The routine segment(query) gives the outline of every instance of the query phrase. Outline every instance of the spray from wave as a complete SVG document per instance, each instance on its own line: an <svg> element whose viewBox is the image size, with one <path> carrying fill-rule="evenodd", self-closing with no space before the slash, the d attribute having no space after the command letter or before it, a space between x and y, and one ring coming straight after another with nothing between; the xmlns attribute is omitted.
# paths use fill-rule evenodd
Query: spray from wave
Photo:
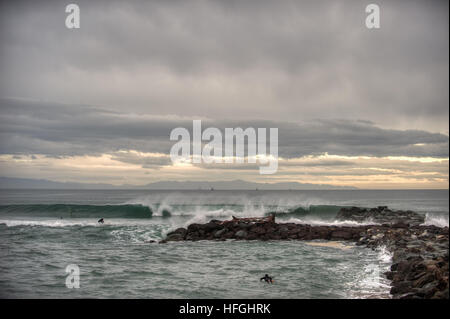
<svg viewBox="0 0 450 319"><path fill-rule="evenodd" d="M427 213L425 217L425 220L424 225L434 225L440 227L449 227L449 215L433 213Z"/></svg>

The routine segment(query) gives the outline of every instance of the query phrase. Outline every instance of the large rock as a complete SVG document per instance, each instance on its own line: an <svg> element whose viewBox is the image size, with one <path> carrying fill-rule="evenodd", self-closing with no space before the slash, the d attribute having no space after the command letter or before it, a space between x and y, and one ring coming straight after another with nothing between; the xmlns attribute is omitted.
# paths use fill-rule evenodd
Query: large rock
<svg viewBox="0 0 450 319"><path fill-rule="evenodd" d="M396 285L391 288L390 293L393 294L403 294L411 292L411 288L413 287L412 282L407 281L403 281L396 284Z"/></svg>
<svg viewBox="0 0 450 319"><path fill-rule="evenodd" d="M244 230L240 230L235 233L236 238L242 239L246 238L248 233Z"/></svg>
<svg viewBox="0 0 450 319"><path fill-rule="evenodd" d="M339 220L348 220L362 222L372 222L381 224L392 225L392 224L407 225L407 224L416 226L424 223L425 217L424 215L411 211L394 211L387 208L387 206L377 206L379 207L369 209L365 208L353 207L348 208L348 207L341 208L336 217Z"/></svg>
<svg viewBox="0 0 450 319"><path fill-rule="evenodd" d="M184 238L184 236L178 233L174 233L167 235L166 240L169 241L182 241Z"/></svg>
<svg viewBox="0 0 450 319"><path fill-rule="evenodd" d="M188 232L193 232L197 231L203 227L203 225L202 224L194 223L195 224L190 224L187 229Z"/></svg>
<svg viewBox="0 0 450 319"><path fill-rule="evenodd" d="M266 233L266 229L264 227L260 226L254 226L250 228L250 231L258 235L261 235Z"/></svg>
<svg viewBox="0 0 450 319"><path fill-rule="evenodd" d="M349 231L342 231L336 230L338 231L333 231L331 234L331 238L334 239L342 239L347 240L352 238L353 236L353 234Z"/></svg>
<svg viewBox="0 0 450 319"><path fill-rule="evenodd" d="M424 272L422 276L413 282L413 286L417 288L421 288L427 284L430 283L435 280L435 276L431 273L426 273Z"/></svg>
<svg viewBox="0 0 450 319"><path fill-rule="evenodd" d="M223 226L217 223L210 221L212 222L207 223L203 225L203 230L207 232L211 232L216 230L224 228L223 227Z"/></svg>
<svg viewBox="0 0 450 319"><path fill-rule="evenodd" d="M167 235L174 234L179 234L183 236L184 237L186 235L187 231L187 229L183 228L177 228L177 229Z"/></svg>
<svg viewBox="0 0 450 319"><path fill-rule="evenodd" d="M226 233L227 230L224 228L219 230L218 230L214 233L214 237L217 238L219 238Z"/></svg>

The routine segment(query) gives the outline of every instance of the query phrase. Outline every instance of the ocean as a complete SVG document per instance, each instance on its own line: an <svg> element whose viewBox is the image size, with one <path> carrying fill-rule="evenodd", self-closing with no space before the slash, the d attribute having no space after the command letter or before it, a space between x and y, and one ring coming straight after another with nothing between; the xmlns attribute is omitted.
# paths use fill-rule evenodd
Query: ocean
<svg viewBox="0 0 450 319"><path fill-rule="evenodd" d="M276 211L277 222L292 222L322 225L358 225L351 221L338 221L334 218L341 207L355 206L364 207L387 206L392 209L413 210L426 215L425 223L448 227L449 213L449 190L354 190L286 191L229 191L77 190L0 190L0 298L338 298L389 298L389 283L382 274L390 268L391 256L384 248L373 250L345 242L259 241L211 241L158 243L168 232L177 228L214 219L228 219L232 216L263 216ZM67 265L78 265L80 288L67 288ZM271 285L258 280L267 273L276 281ZM96 222L104 217L104 225Z"/></svg>

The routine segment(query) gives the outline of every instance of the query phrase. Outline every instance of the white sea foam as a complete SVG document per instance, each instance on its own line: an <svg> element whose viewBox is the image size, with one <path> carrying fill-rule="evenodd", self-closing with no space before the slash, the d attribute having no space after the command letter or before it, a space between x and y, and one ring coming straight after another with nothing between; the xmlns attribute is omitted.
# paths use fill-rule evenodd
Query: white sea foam
<svg viewBox="0 0 450 319"><path fill-rule="evenodd" d="M384 246L378 246L376 250L378 254L378 260L379 260L384 263L391 263L392 261L393 254Z"/></svg>
<svg viewBox="0 0 450 319"><path fill-rule="evenodd" d="M26 226L35 226L54 227L58 227L81 226L101 226L95 221L77 221L57 220L0 220L0 224L4 224L9 227Z"/></svg>
<svg viewBox="0 0 450 319"><path fill-rule="evenodd" d="M357 274L353 281L348 284L349 288L349 297L358 299L363 298L390 298L390 281L384 276L384 272L388 271L392 262L392 254L385 246L380 246L375 250L376 262L369 263L364 266L363 271Z"/></svg>
<svg viewBox="0 0 450 319"><path fill-rule="evenodd" d="M311 218L306 217L304 218L292 218L280 221L286 223L290 223L305 224L319 226L347 226L352 227L368 225L374 225L378 224L370 221L361 222L346 220L332 220L318 219L313 217Z"/></svg>
<svg viewBox="0 0 450 319"><path fill-rule="evenodd" d="M135 228L137 227L129 228L122 228L111 231L111 235L113 236L115 240L125 242L129 242L138 244L141 243L147 243L151 241L157 241L161 240L162 236L161 235L164 230L160 227L156 227L156 225L152 225L154 226L150 228Z"/></svg>
<svg viewBox="0 0 450 319"><path fill-rule="evenodd" d="M74 219L54 220L47 219L37 220L7 219L9 220L0 220L0 224L4 224L8 227L29 226L54 227L71 227L75 226L90 227L117 226L136 226L145 225L151 223L151 221L138 219L133 220L131 219L109 219L105 221L105 224L99 224L96 219Z"/></svg>
<svg viewBox="0 0 450 319"><path fill-rule="evenodd" d="M449 227L449 215L439 214L435 214L427 213L425 219L424 225L434 225L440 227Z"/></svg>

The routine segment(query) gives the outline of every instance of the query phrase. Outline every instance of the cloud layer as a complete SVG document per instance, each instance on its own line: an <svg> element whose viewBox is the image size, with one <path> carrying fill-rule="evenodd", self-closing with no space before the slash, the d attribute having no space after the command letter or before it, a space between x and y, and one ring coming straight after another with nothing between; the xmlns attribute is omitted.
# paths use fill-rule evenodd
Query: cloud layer
<svg viewBox="0 0 450 319"><path fill-rule="evenodd" d="M96 155L123 150L134 150L139 152L168 154L174 142L169 140L171 130L177 127L183 127L192 132L192 119L170 116L155 116L142 114L113 112L92 107L44 103L24 100L1 99L0 118L1 129L0 134L1 147L0 152L4 154L41 154L53 157L80 155ZM317 155L366 156L376 157L391 156L422 157L448 157L449 139L446 135L417 130L403 130L383 129L370 122L345 120L313 120L299 123L272 121L235 121L204 119L202 123L203 130L209 127L218 127L224 133L225 127L258 128L276 127L279 131L279 155L284 158L295 158L312 155Z"/></svg>
<svg viewBox="0 0 450 319"><path fill-rule="evenodd" d="M288 181L369 187L448 187L448 165L449 137L448 130L449 78L448 1L377 1L381 9L381 30L368 30L365 26L365 8L371 1L349 1L189 0L159 1L77 0L81 10L81 29L69 30L63 25L66 18L64 1L1 1L0 9L0 176L95 182L142 184L158 180L244 179L258 182ZM203 128L248 127L275 127L279 129L279 172L273 176L260 177L254 165L172 165L168 153L173 144L168 137L174 127L192 128L192 119L202 119Z"/></svg>
<svg viewBox="0 0 450 319"><path fill-rule="evenodd" d="M366 1L205 1L199 0L177 1L79 1L81 15L81 29L69 30L64 27L65 3L58 1L24 1L2 2L0 13L1 28L0 35L0 97L19 97L76 104L102 105L108 108L151 114L176 114L180 116L205 116L211 118L293 120L320 118L333 119L337 117L352 120L360 119L373 121L384 127L403 129L419 129L436 132L448 132L448 1L378 1L381 8L381 30L369 30L364 26Z"/></svg>

